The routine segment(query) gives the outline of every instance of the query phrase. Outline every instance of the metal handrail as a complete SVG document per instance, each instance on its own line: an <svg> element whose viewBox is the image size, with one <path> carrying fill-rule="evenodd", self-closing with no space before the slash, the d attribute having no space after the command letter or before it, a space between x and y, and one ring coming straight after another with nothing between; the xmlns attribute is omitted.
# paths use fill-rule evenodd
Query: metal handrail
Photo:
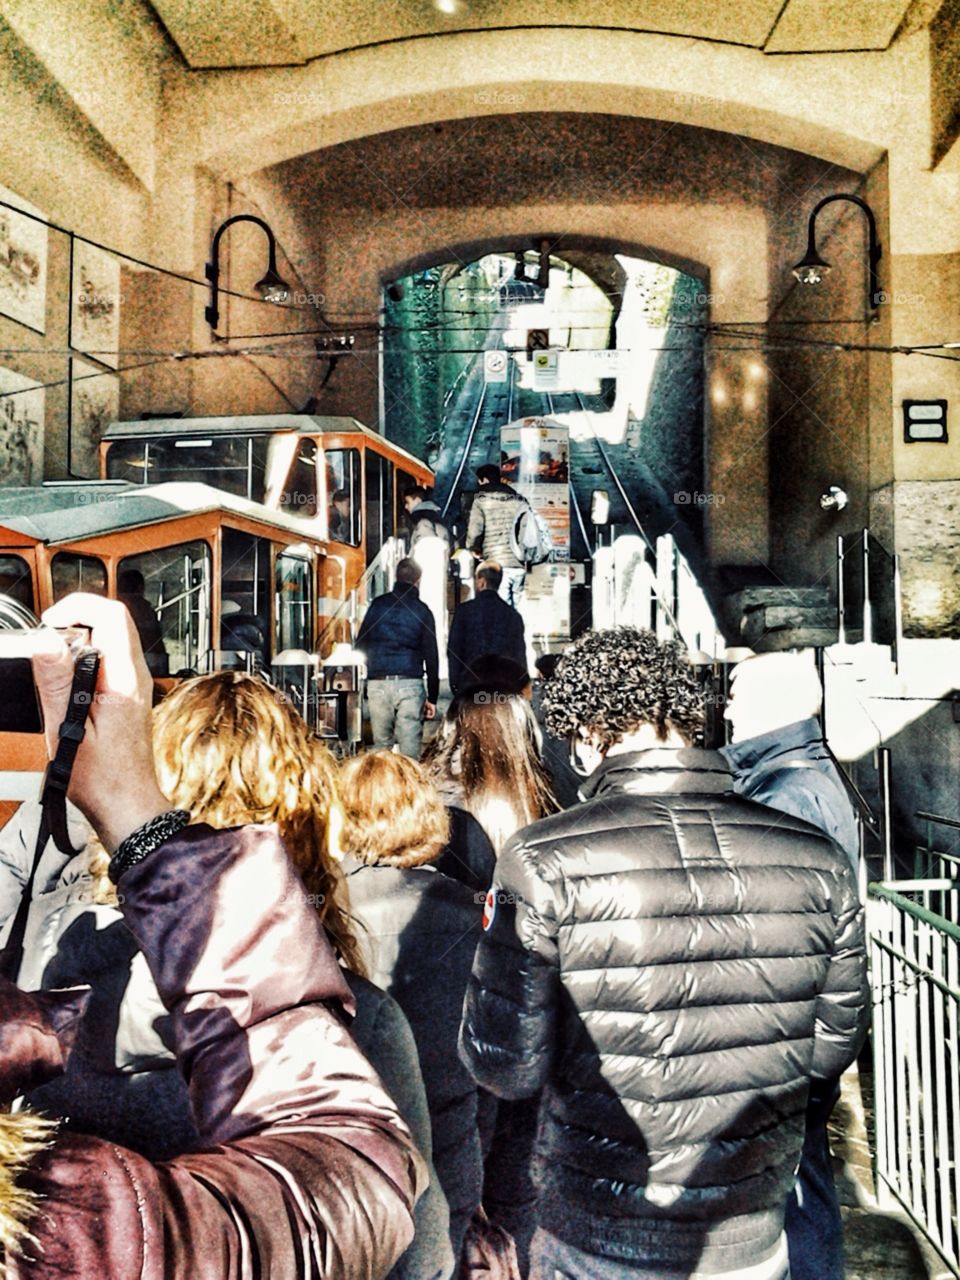
<svg viewBox="0 0 960 1280"><path fill-rule="evenodd" d="M915 902L889 887L884 882L871 882L868 886L868 892L871 896L890 902L899 909L928 925L945 933L956 941L960 942L960 925L955 924L944 917ZM951 880L921 880L897 881L898 887L928 891L957 891L956 881Z"/></svg>
<svg viewBox="0 0 960 1280"><path fill-rule="evenodd" d="M929 813L925 811L917 811L915 817L921 820L935 823L957 829L960 829L960 820L955 819Z"/></svg>

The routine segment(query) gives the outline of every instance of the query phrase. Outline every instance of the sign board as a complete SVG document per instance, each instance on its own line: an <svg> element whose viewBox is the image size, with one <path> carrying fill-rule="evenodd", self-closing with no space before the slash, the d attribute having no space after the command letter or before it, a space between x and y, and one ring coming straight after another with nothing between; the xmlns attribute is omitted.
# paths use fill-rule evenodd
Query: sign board
<svg viewBox="0 0 960 1280"><path fill-rule="evenodd" d="M505 351L495 349L484 351L484 377L486 383L503 383L507 381L509 354Z"/></svg>
<svg viewBox="0 0 960 1280"><path fill-rule="evenodd" d="M559 385L558 350L549 350L547 351L536 351L533 356L534 384L534 389L541 390L556 389Z"/></svg>
<svg viewBox="0 0 960 1280"><path fill-rule="evenodd" d="M527 330L526 341L527 360L531 359L534 351L548 349L550 346L550 333L549 329L543 328L533 328Z"/></svg>

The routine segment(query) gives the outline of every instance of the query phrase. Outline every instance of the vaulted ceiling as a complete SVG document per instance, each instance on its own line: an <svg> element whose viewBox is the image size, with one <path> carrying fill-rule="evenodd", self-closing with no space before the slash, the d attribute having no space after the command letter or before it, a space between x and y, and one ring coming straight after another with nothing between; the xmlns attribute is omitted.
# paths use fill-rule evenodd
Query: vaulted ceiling
<svg viewBox="0 0 960 1280"><path fill-rule="evenodd" d="M366 46L466 31L524 29L523 40L536 40L536 28L563 27L653 32L757 48L771 54L887 49L909 10L937 8L936 0L785 0L595 0L447 0L203 0L150 0L187 64L194 69L301 65L324 56Z"/></svg>

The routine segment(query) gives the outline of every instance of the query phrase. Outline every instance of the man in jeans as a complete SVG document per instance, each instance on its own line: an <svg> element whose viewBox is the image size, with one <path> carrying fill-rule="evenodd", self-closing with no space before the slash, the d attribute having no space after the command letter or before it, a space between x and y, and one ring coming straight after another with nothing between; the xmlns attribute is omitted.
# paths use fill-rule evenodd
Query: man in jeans
<svg viewBox="0 0 960 1280"><path fill-rule="evenodd" d="M434 719L439 692L438 652L433 617L429 609L419 598L420 567L413 559L405 558L397 566L396 583L393 589L376 598L369 606L355 644L365 654L368 676L367 690L374 747L390 748L396 743L404 754L414 759L420 756L424 719ZM425 669L427 686L425 696L423 678Z"/></svg>

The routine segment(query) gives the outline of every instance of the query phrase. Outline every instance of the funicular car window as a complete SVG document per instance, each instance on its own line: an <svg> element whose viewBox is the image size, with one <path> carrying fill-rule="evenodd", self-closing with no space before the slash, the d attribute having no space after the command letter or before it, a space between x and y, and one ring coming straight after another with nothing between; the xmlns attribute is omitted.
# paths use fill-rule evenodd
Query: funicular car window
<svg viewBox="0 0 960 1280"><path fill-rule="evenodd" d="M286 514L306 518L316 517L318 510L318 485L317 466L318 450L315 441L305 438L298 443L297 451L284 489L279 500L280 509Z"/></svg>
<svg viewBox="0 0 960 1280"><path fill-rule="evenodd" d="M271 545L268 539L224 526L222 533L221 554L221 611L220 641L217 653L217 666L241 669L258 669L269 662L270 618L273 598L270 579Z"/></svg>
<svg viewBox="0 0 960 1280"><path fill-rule="evenodd" d="M207 667L210 648L211 553L206 541L192 541L158 549L125 558L118 565L118 597L128 606L140 635L148 665L154 675L196 675Z"/></svg>
<svg viewBox="0 0 960 1280"><path fill-rule="evenodd" d="M22 557L14 555L0 555L0 594L11 598L35 612L35 608L30 566Z"/></svg>
<svg viewBox="0 0 960 1280"><path fill-rule="evenodd" d="M123 479L140 484L156 484L168 482L199 482L209 484L227 492L259 502L264 499L269 439L263 436L238 435L211 437L182 437L178 439L124 439L111 442L107 458L107 478Z"/></svg>
<svg viewBox="0 0 960 1280"><path fill-rule="evenodd" d="M280 554L276 561L276 590L278 602L278 651L294 649L309 650L313 648L311 630L312 611L311 563L302 557L290 554Z"/></svg>
<svg viewBox="0 0 960 1280"><path fill-rule="evenodd" d="M394 535L393 498L393 463L368 449L365 456L366 484L366 556L368 565L372 563L386 540Z"/></svg>
<svg viewBox="0 0 960 1280"><path fill-rule="evenodd" d="M325 461L329 531L329 539L353 546L359 546L361 531L360 524L361 510L360 455L357 449L325 450Z"/></svg>
<svg viewBox="0 0 960 1280"><path fill-rule="evenodd" d="M81 591L102 595L107 591L107 575L104 562L97 557L68 552L60 552L53 557L51 568L53 599L57 601L72 592Z"/></svg>

